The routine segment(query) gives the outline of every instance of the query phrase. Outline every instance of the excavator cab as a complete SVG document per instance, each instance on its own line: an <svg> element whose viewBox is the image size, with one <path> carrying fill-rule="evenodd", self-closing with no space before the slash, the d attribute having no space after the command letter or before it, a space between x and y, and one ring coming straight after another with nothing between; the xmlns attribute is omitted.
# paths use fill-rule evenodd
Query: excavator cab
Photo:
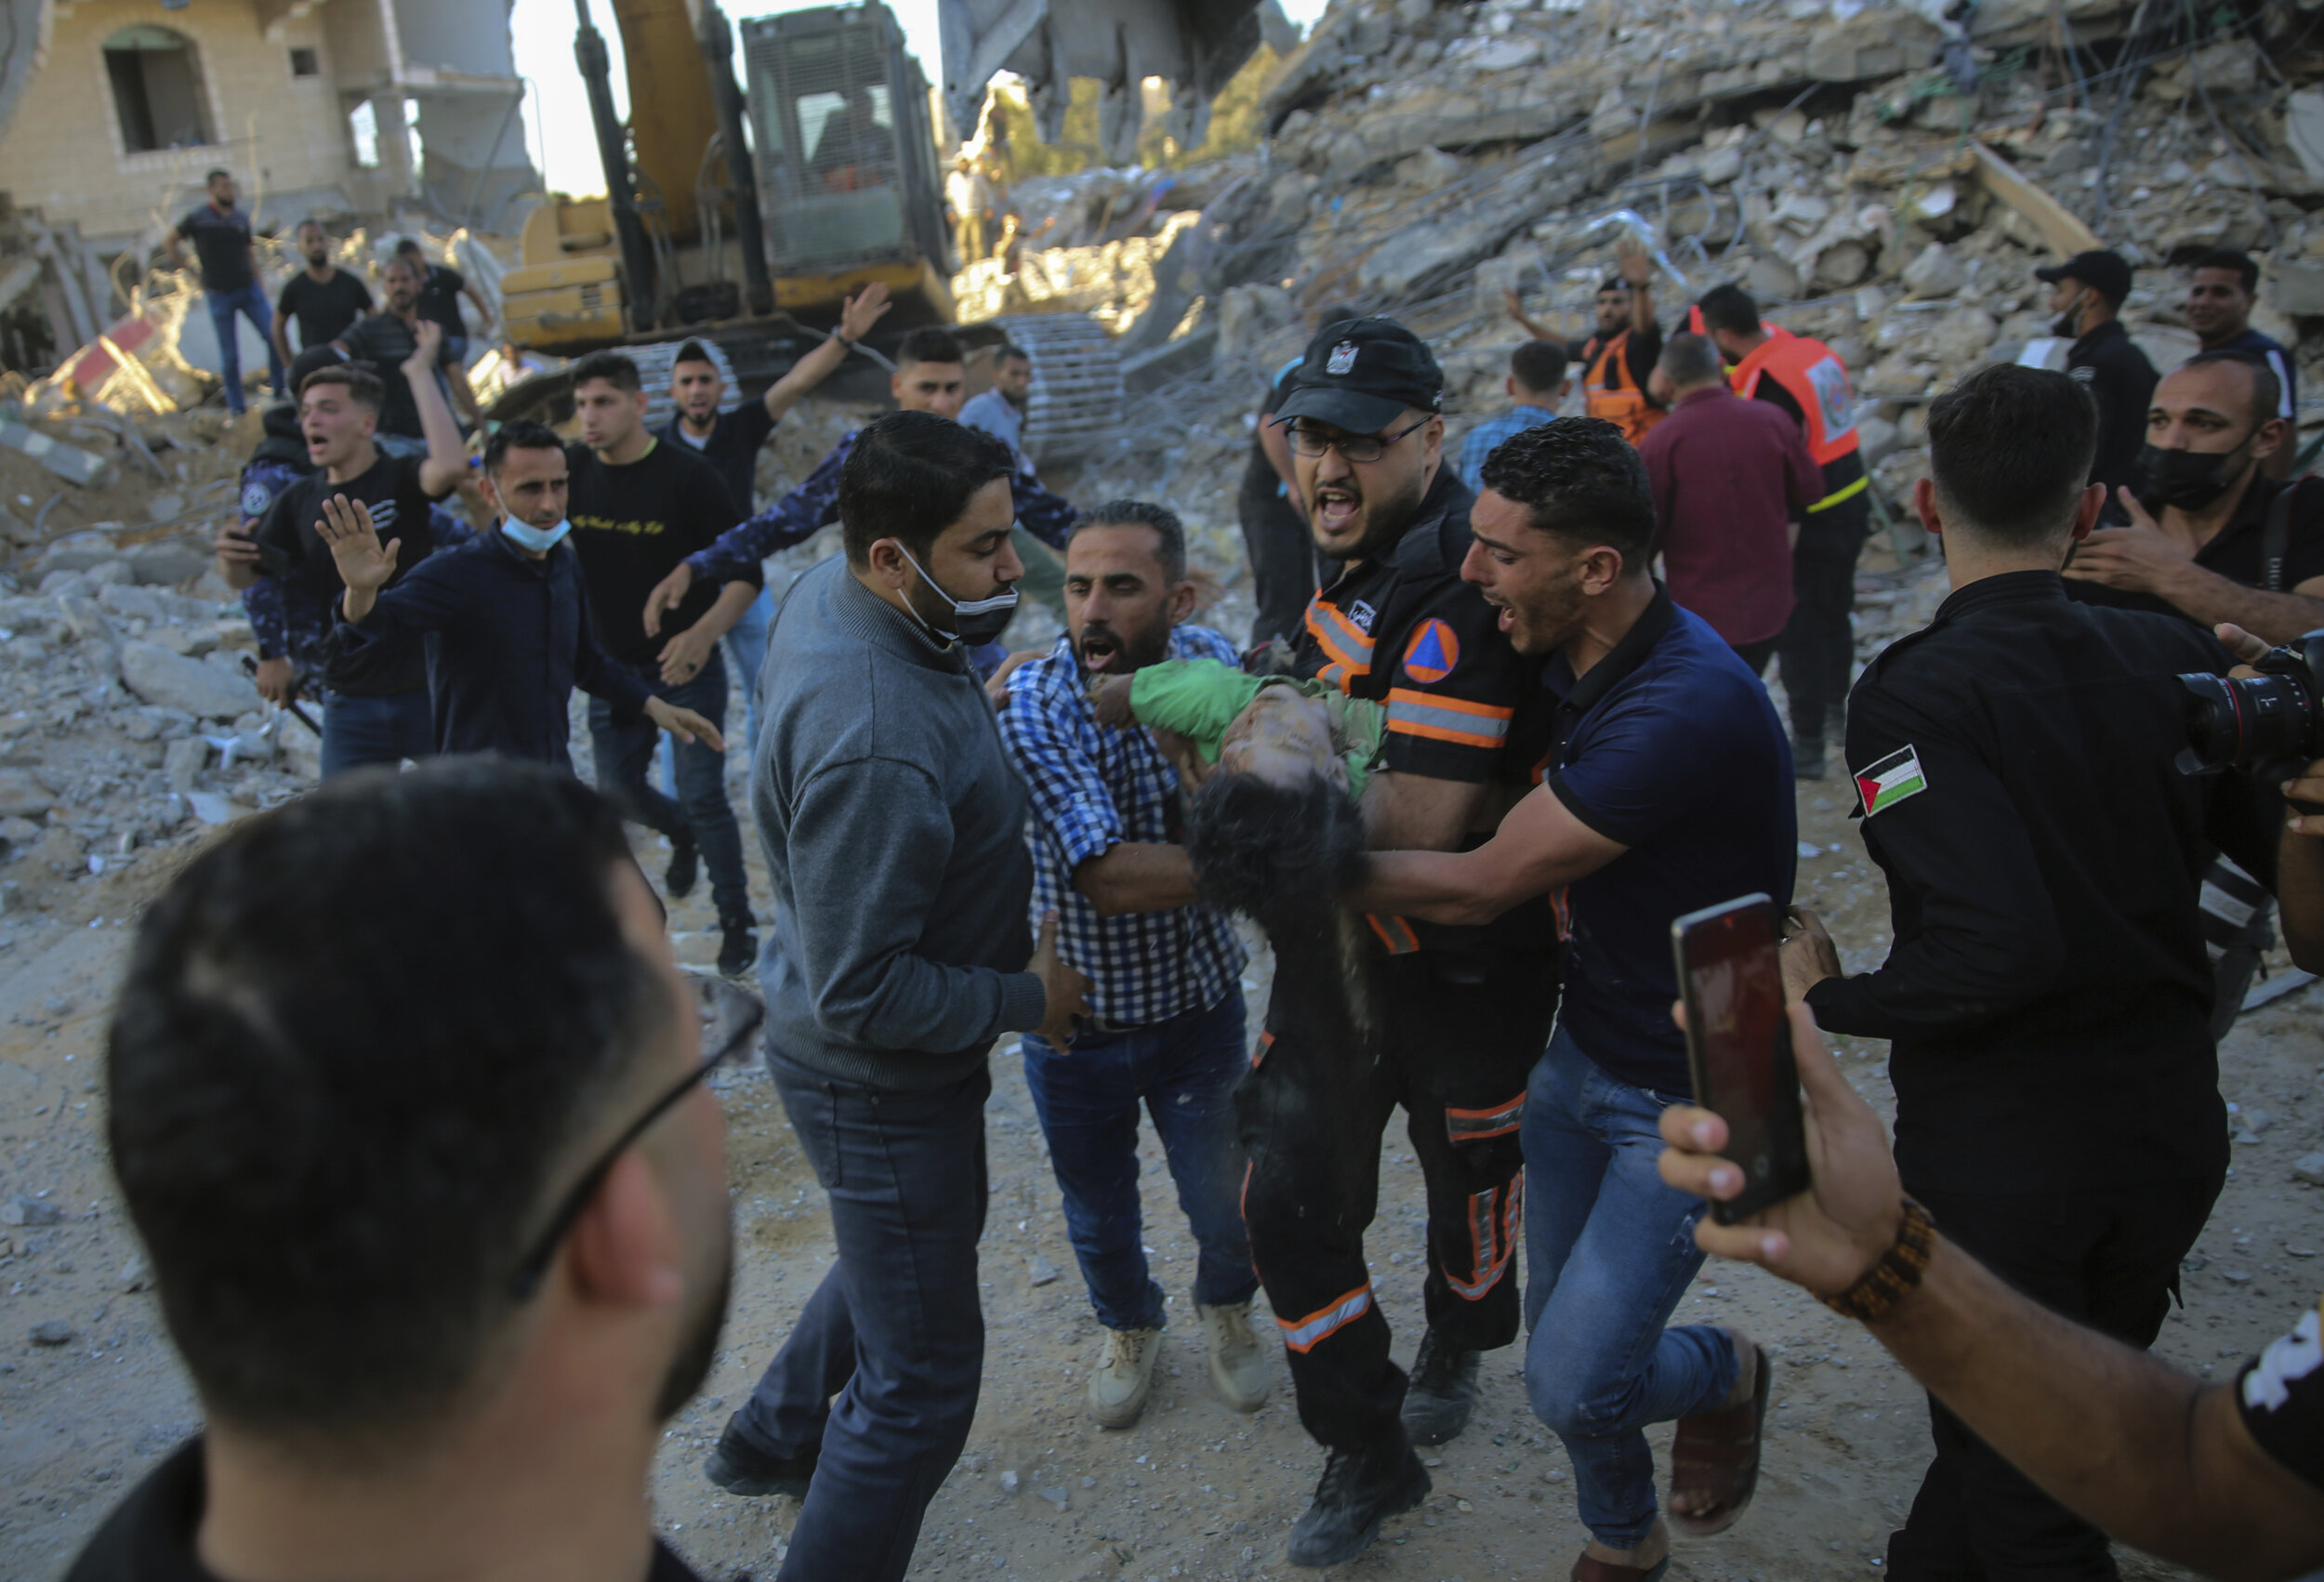
<svg viewBox="0 0 2324 1582"><path fill-rule="evenodd" d="M740 27L745 84L766 237L766 254L779 309L812 312L873 279L886 280L903 312L917 306L925 321L948 320L950 259L925 80L887 6L874 4L824 7L746 20Z"/></svg>

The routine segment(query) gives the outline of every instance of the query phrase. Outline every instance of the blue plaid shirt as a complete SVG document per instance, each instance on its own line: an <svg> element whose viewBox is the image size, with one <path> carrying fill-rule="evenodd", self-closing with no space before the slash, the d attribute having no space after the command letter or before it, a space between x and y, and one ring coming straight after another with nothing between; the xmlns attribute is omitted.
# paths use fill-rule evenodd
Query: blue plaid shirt
<svg viewBox="0 0 2324 1582"><path fill-rule="evenodd" d="M1142 1026L1206 1009L1237 988L1246 956L1226 915L1200 903L1164 912L1103 917L1070 881L1075 868L1118 843L1174 843L1178 819L1178 774L1144 730L1111 730L1097 725L1069 637L1061 637L1051 653L1013 671L999 730L1028 787L1032 809L1029 836L1035 861L1032 919L1053 908L1060 914L1060 955L1089 978L1089 1009L1115 1027ZM1169 658L1210 658L1231 666L1240 663L1236 649L1215 630L1182 626L1173 632Z"/></svg>
<svg viewBox="0 0 2324 1582"><path fill-rule="evenodd" d="M1520 431L1555 420L1556 413L1536 406L1522 403L1482 422L1465 438L1458 470L1460 478L1472 493L1480 491L1482 468L1493 450Z"/></svg>

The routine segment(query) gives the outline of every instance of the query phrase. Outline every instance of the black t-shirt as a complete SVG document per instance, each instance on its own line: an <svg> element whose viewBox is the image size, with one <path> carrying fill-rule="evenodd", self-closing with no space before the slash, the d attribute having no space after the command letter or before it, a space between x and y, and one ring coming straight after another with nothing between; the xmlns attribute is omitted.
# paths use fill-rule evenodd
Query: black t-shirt
<svg viewBox="0 0 2324 1582"><path fill-rule="evenodd" d="M197 1557L196 1540L206 1495L202 1441L198 1435L175 1450L116 1505L66 1574L65 1582L218 1582ZM644 1582L700 1582L699 1577L657 1537Z"/></svg>
<svg viewBox="0 0 2324 1582"><path fill-rule="evenodd" d="M2308 579L2324 575L2324 484L2312 480L2278 481L2255 472L2235 511L2194 557L2196 564L2241 586L2257 588L2266 584L2264 547L2265 519L2269 507L2283 491L2299 483L2286 524L2286 551L2278 591L2289 592ZM2070 578L2066 583L2069 597L2080 602L2148 611L2187 618L2185 611L2157 596ZM2150 512L2159 512L2157 501L2143 501Z"/></svg>
<svg viewBox="0 0 2324 1582"><path fill-rule="evenodd" d="M736 505L745 515L750 514L755 497L755 470L758 453L776 425L761 399L752 398L731 411L717 414L711 432L701 444L684 431L683 417L674 417L656 432L667 443L693 451L717 470Z"/></svg>
<svg viewBox="0 0 2324 1582"><path fill-rule="evenodd" d="M212 293L233 293L248 287L254 280L250 253L253 238L248 218L237 208L221 213L206 202L188 213L177 225L181 235L193 243L200 264L204 289Z"/></svg>
<svg viewBox="0 0 2324 1582"><path fill-rule="evenodd" d="M465 285L464 277L455 270L430 265L417 296L416 307L418 316L441 324L447 336L465 336L468 332L460 312L459 297Z"/></svg>
<svg viewBox="0 0 2324 1582"><path fill-rule="evenodd" d="M346 270L335 269L329 280L319 283L302 269L286 283L278 297L277 309L284 318L297 320L299 349L317 347L336 339L372 309L373 297L361 278Z"/></svg>
<svg viewBox="0 0 2324 1582"><path fill-rule="evenodd" d="M568 514L601 645L618 662L638 667L654 662L667 639L693 626L716 601L723 585L699 577L677 610L666 615L658 637L646 634L641 618L647 596L684 558L708 546L743 518L716 468L684 448L658 440L638 462L617 467L605 464L586 445L568 446L571 489ZM754 568L744 578L758 587L761 579Z"/></svg>
<svg viewBox="0 0 2324 1582"><path fill-rule="evenodd" d="M2317 1309L2309 1309L2291 1332L2276 1340L2238 1376L2235 1385L2237 1404L2243 1421L2254 1442L2277 1462L2324 1493L2324 1332Z"/></svg>
<svg viewBox="0 0 2324 1582"><path fill-rule="evenodd" d="M363 317L337 338L352 358L367 364L386 388L384 402L376 431L411 438L424 438L414 397L401 365L417 349L416 332L391 312L381 311Z"/></svg>
<svg viewBox="0 0 2324 1582"><path fill-rule="evenodd" d="M373 466L355 479L336 485L320 470L283 489L253 534L260 547L280 551L285 567L279 573L286 600L298 600L323 612L325 630L331 622L329 608L345 589L331 553L314 527L325 500L339 494L369 505L380 541L401 540L391 587L435 548L429 520L432 500L420 482L421 457L397 458L382 453ZM350 695L375 696L403 692L426 685L425 653L416 644L386 653L334 653L324 665L324 682L328 690Z"/></svg>

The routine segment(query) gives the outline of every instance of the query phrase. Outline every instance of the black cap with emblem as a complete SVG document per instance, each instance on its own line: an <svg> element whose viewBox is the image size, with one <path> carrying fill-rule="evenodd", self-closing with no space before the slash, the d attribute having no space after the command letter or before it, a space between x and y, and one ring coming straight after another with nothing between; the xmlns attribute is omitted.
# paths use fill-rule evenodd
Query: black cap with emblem
<svg viewBox="0 0 2324 1582"><path fill-rule="evenodd" d="M1444 374L1427 344L1390 318L1366 317L1326 324L1314 338L1274 419L1277 424L1304 416L1355 435L1382 432L1409 407L1433 414L1442 408Z"/></svg>

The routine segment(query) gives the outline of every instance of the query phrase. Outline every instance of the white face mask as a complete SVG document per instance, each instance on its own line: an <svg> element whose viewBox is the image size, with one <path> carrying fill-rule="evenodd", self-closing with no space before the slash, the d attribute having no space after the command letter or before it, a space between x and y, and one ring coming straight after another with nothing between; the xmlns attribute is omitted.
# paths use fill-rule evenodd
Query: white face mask
<svg viewBox="0 0 2324 1582"><path fill-rule="evenodd" d="M565 537L571 530L569 520L561 519L550 527L541 528L509 518L503 521L501 531L519 546L535 554L545 554Z"/></svg>
<svg viewBox="0 0 2324 1582"><path fill-rule="evenodd" d="M925 570L899 541L896 546L924 582L955 613L954 630L946 634L922 619L922 625L934 635L972 648L996 639L1008 626L1018 602L1018 589L1011 584L1001 593L983 600L964 602L954 599ZM914 609L915 619L921 619Z"/></svg>

